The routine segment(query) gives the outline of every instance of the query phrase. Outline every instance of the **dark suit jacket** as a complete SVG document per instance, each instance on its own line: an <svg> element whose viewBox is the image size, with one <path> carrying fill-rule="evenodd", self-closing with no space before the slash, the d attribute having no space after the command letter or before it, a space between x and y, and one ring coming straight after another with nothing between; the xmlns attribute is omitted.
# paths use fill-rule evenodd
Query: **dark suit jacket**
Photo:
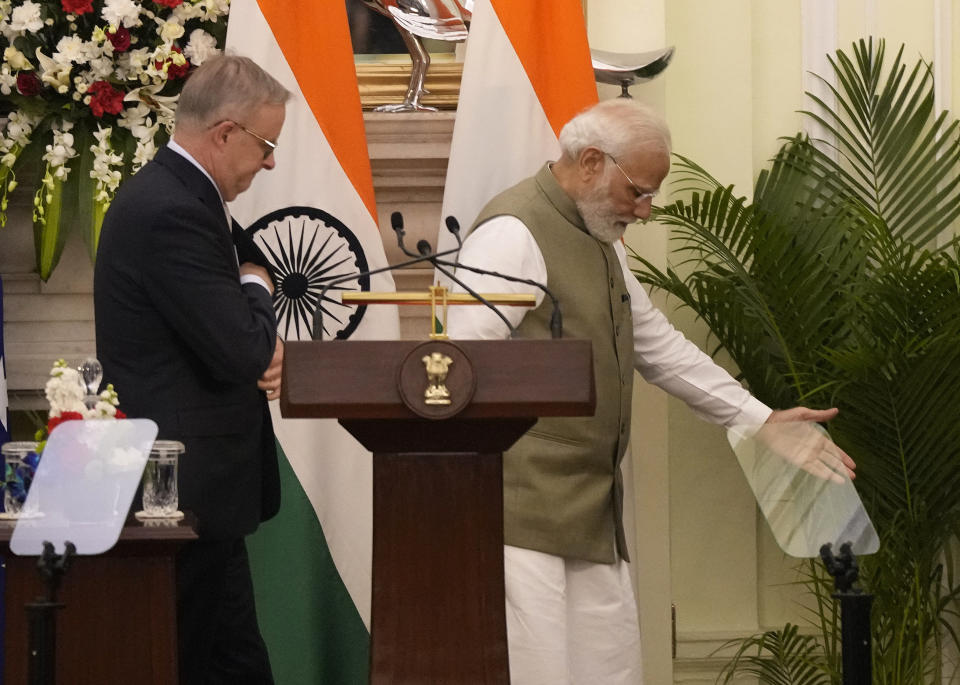
<svg viewBox="0 0 960 685"><path fill-rule="evenodd" d="M200 536L214 540L242 536L255 530L259 522L273 516L279 508L279 481L274 436L265 394L255 386L272 358L276 337L276 321L270 294L258 284L240 286L237 260L217 189L194 165L166 147L120 188L104 219L95 270L94 285L97 349L106 382L114 383L122 408L129 416L151 418L159 424L159 438L176 439L186 444L179 475L180 508L197 513ZM245 262L251 259L251 241L242 248Z"/></svg>

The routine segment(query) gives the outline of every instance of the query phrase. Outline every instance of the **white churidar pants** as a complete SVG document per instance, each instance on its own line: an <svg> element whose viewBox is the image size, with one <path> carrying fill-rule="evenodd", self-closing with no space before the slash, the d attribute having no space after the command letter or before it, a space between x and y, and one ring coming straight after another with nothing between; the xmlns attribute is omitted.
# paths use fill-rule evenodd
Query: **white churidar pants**
<svg viewBox="0 0 960 685"><path fill-rule="evenodd" d="M636 604L627 564L622 560L610 565L564 558L513 546L504 546L506 609L511 685L642 685L640 636Z"/></svg>

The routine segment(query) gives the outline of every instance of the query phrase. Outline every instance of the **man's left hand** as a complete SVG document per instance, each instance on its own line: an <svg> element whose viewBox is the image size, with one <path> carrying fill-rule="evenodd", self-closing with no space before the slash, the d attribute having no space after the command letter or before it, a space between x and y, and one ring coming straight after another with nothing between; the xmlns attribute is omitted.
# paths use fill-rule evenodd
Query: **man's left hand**
<svg viewBox="0 0 960 685"><path fill-rule="evenodd" d="M278 337L272 359L267 369L257 384L258 388L265 391L268 400L273 400L279 398L281 389L282 367L284 352L284 347L282 339Z"/></svg>

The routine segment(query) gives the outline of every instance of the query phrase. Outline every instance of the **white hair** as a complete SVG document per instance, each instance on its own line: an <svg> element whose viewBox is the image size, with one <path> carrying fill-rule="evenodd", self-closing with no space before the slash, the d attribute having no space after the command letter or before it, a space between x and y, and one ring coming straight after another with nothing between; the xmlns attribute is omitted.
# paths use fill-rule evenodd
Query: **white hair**
<svg viewBox="0 0 960 685"><path fill-rule="evenodd" d="M595 147L619 159L632 151L659 148L669 156L671 149L671 136L666 122L654 109L633 99L616 98L603 101L582 111L571 119L560 132L559 141L563 154L572 159L577 159L584 148Z"/></svg>

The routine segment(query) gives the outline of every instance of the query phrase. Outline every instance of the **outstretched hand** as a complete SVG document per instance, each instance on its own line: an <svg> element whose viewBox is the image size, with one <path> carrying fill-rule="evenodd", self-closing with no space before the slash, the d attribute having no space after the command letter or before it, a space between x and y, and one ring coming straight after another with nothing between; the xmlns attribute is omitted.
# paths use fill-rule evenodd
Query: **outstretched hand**
<svg viewBox="0 0 960 685"><path fill-rule="evenodd" d="M795 407L790 409L774 411L755 437L761 441L770 449L791 463L819 478L836 482L843 482L842 473L851 479L855 478L856 463L822 431L805 422L825 422L835 417L839 413L837 408L818 410L803 407Z"/></svg>

